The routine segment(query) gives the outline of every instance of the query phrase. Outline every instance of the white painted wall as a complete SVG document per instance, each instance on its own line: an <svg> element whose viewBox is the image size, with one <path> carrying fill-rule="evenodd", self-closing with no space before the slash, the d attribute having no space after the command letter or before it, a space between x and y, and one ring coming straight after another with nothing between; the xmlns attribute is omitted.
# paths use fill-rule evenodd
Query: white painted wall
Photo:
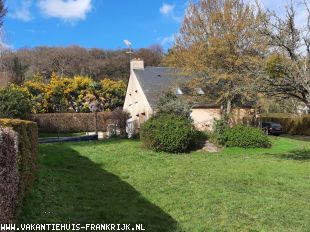
<svg viewBox="0 0 310 232"><path fill-rule="evenodd" d="M130 125L131 129L135 131L140 128L140 124L142 123L152 116L153 112L153 111L143 91L141 86L138 81L134 72L135 69L144 69L144 66L143 61L139 60L132 60L131 63L131 73L128 84L126 94L125 100L123 108L125 111L129 112L131 117L128 121Z"/></svg>

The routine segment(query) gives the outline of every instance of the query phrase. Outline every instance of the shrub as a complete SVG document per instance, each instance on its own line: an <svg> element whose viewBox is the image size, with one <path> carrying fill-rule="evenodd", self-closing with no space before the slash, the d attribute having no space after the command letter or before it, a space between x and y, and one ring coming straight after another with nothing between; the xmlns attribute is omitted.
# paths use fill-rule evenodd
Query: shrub
<svg viewBox="0 0 310 232"><path fill-rule="evenodd" d="M228 117L229 116L225 115L223 117L219 119L215 119L214 122L213 127L213 131L210 135L210 140L215 143L219 145L225 145L226 141L226 137L225 133L229 126L229 122Z"/></svg>
<svg viewBox="0 0 310 232"><path fill-rule="evenodd" d="M158 106L157 111L159 114L173 114L182 117L186 119L191 120L190 113L191 115L191 106L177 97L174 93L170 92L167 92L160 98Z"/></svg>
<svg viewBox="0 0 310 232"><path fill-rule="evenodd" d="M117 128L123 136L125 134L126 124L128 113L127 113L119 109L112 112L83 113L59 113L37 114L32 114L29 120L35 121L38 125L40 132L53 133L64 133L87 132L96 131L96 125L97 127L97 131L107 131L108 124L113 124L113 129L115 124L117 124Z"/></svg>
<svg viewBox="0 0 310 232"><path fill-rule="evenodd" d="M111 115L111 119L112 123L116 125L116 126L119 130L119 135L122 137L126 137L126 131L127 121L129 117L129 113L125 111L124 111L120 108L118 108L114 110ZM115 134L117 134L115 130L114 133Z"/></svg>
<svg viewBox="0 0 310 232"><path fill-rule="evenodd" d="M267 135L263 133L261 129L248 126L240 125L238 125L233 127L226 130L224 134L225 134L225 145L229 147L233 147L252 148L257 148L264 147L262 148L270 147L271 143Z"/></svg>
<svg viewBox="0 0 310 232"><path fill-rule="evenodd" d="M11 85L7 87L0 90L0 118L24 118L27 114L31 113L31 103L26 89L14 86L15 85Z"/></svg>
<svg viewBox="0 0 310 232"><path fill-rule="evenodd" d="M188 151L194 143L197 135L195 130L191 123L187 120L182 117L171 114L160 114L150 119L141 126L140 135L141 140L144 147L158 151L162 151L169 152L173 153L184 152Z"/></svg>
<svg viewBox="0 0 310 232"><path fill-rule="evenodd" d="M38 132L36 123L26 121L10 119L0 119L0 126L6 127L10 129L2 129L0 132L1 143L0 150L0 173L6 176L0 179L0 187L1 199L9 199L10 201L0 205L0 212L5 212L6 216L0 215L0 222L5 216L9 223L16 214L17 210L21 203L26 193L30 188L34 182L36 170L37 152L37 148Z"/></svg>

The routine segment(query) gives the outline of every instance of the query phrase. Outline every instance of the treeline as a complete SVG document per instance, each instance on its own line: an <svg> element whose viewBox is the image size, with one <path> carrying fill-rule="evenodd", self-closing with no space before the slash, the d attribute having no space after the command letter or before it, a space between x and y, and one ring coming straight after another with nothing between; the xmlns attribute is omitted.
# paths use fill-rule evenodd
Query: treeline
<svg viewBox="0 0 310 232"><path fill-rule="evenodd" d="M76 75L87 76L98 81L107 78L117 80L127 81L129 77L129 59L125 49L116 50L88 49L76 46L71 46L69 47L40 47L19 49L15 52L9 51L4 52L1 57L1 66L2 78L8 79L12 82L19 84L23 83L26 80L31 80L34 76L38 74L48 81L54 71L60 77L64 76L71 77ZM142 48L135 51L133 55L134 58L142 58L147 66L157 66L161 63L163 56L163 50L161 46L157 45L153 45L148 48Z"/></svg>

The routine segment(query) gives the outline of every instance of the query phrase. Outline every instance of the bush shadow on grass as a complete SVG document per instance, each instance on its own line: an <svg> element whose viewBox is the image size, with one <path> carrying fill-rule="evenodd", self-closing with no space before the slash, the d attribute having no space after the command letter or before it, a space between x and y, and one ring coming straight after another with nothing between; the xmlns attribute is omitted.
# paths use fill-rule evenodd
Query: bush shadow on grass
<svg viewBox="0 0 310 232"><path fill-rule="evenodd" d="M281 155L281 157L286 159L301 160L310 160L310 149L297 149L299 150L294 150L286 154Z"/></svg>
<svg viewBox="0 0 310 232"><path fill-rule="evenodd" d="M39 176L31 194L28 196L20 213L18 223L76 223L80 224L97 223L108 223L121 224L125 223L134 224L142 224L147 231L177 231L177 223L173 218L158 207L150 202L129 184L121 179L117 176L103 169L101 165L93 162L85 156L81 156L76 150L72 149L70 143L67 144L49 144L41 146L39 158Z"/></svg>

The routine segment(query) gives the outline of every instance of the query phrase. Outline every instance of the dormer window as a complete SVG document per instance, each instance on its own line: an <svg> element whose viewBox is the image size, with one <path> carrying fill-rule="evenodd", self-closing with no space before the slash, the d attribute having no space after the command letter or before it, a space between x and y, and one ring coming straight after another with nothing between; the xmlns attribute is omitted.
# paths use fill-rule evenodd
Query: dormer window
<svg viewBox="0 0 310 232"><path fill-rule="evenodd" d="M183 91L178 87L176 90L176 95L183 95Z"/></svg>
<svg viewBox="0 0 310 232"><path fill-rule="evenodd" d="M195 88L196 93L199 95L203 95L206 93L201 89L203 88Z"/></svg>

